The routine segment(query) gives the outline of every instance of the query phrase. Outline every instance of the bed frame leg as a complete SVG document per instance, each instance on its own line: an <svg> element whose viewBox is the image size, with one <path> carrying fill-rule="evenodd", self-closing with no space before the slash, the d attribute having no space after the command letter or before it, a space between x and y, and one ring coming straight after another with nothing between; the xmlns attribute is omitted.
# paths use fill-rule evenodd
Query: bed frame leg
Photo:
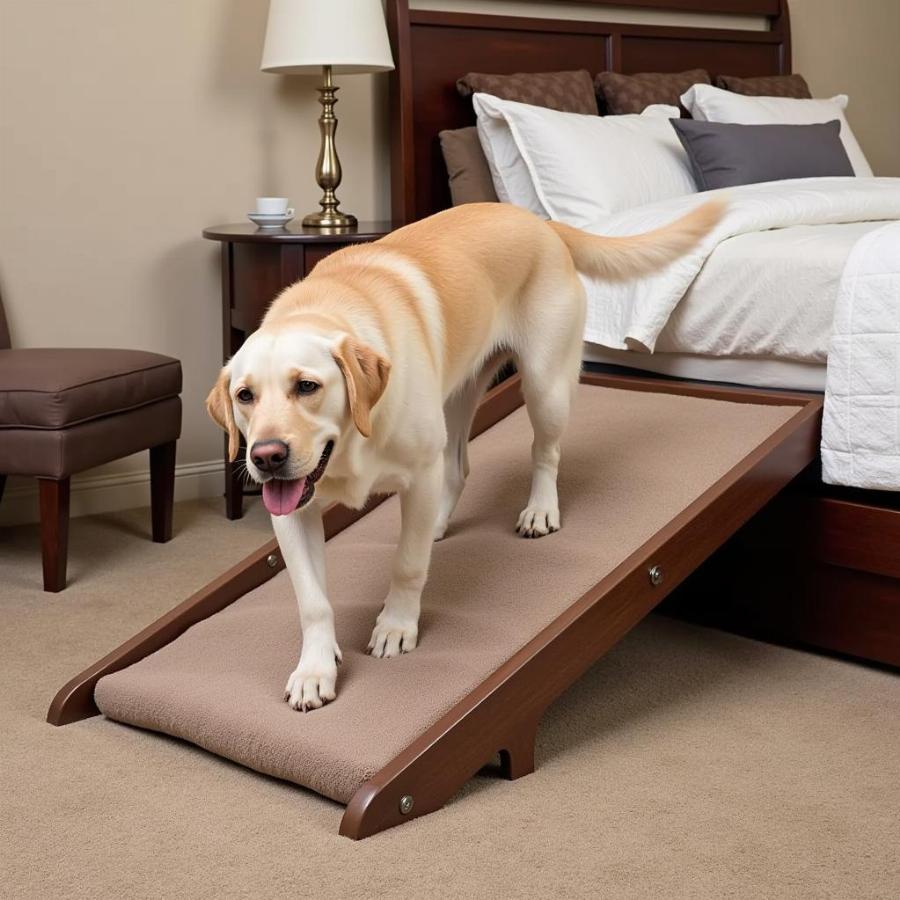
<svg viewBox="0 0 900 900"><path fill-rule="evenodd" d="M534 772L535 766L534 756L535 741L538 721L523 723L507 741L505 746L500 751L500 768L502 776L511 781Z"/></svg>

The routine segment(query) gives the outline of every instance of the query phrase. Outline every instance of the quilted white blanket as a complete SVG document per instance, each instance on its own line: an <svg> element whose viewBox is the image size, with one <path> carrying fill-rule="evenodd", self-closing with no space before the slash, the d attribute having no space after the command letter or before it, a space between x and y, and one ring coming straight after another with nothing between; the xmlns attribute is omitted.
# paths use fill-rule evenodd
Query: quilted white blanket
<svg viewBox="0 0 900 900"><path fill-rule="evenodd" d="M839 291L828 358L822 445L823 480L827 483L885 490L900 490L900 226L900 222L886 225L862 237L855 245L846 263Z"/></svg>

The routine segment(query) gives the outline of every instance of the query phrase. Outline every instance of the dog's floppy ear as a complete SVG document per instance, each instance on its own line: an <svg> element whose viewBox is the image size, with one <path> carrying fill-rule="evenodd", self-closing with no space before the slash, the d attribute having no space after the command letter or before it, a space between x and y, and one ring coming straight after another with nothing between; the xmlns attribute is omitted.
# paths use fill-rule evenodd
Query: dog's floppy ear
<svg viewBox="0 0 900 900"><path fill-rule="evenodd" d="M227 368L223 368L206 401L206 408L211 418L224 430L228 433L228 448L229 460L233 462L237 458L239 443L239 432L234 419L232 404L229 390L230 382L230 374Z"/></svg>
<svg viewBox="0 0 900 900"><path fill-rule="evenodd" d="M371 411L382 395L387 385L390 369L390 362L372 349L349 335L344 335L332 349L332 354L345 379L351 414L356 428L365 438L371 435Z"/></svg>

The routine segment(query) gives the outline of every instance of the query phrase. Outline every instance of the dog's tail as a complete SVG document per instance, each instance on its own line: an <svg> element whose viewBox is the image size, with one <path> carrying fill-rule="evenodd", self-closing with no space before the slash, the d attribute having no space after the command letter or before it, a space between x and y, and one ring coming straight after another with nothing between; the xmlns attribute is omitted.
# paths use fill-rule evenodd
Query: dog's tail
<svg viewBox="0 0 900 900"><path fill-rule="evenodd" d="M662 227L642 234L620 237L594 235L559 222L547 222L568 247L578 272L608 280L621 280L638 277L660 269L688 251L716 226L722 217L727 205L723 200L711 200L675 221Z"/></svg>

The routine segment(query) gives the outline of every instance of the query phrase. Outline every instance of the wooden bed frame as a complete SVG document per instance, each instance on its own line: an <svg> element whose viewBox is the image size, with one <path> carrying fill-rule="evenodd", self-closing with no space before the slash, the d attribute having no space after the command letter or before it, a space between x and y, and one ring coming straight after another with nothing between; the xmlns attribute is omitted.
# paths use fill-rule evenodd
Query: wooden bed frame
<svg viewBox="0 0 900 900"><path fill-rule="evenodd" d="M392 218L396 225L405 224L451 206L449 189L438 137L439 131L475 124L471 100L458 95L455 80L470 71L500 74L585 69L593 74L605 70L629 73L644 71L679 71L705 67L713 77L721 73L742 76L788 74L791 70L790 30L786 0L577 0L589 7L641 7L692 12L764 16L770 25L767 31L712 28L658 26L410 10L408 0L388 0L387 12L396 68L391 74L391 116Z"/></svg>
<svg viewBox="0 0 900 900"><path fill-rule="evenodd" d="M391 77L392 216L395 224L405 224L450 206L449 190L438 138L439 131L474 124L471 101L458 95L454 82L466 72L507 73L586 69L593 74L605 69L626 73L704 68L712 74L749 76L791 73L791 38L787 0L576 0L586 6L640 7L683 12L762 16L768 20L768 31L694 27L674 27L410 10L408 0L387 0L388 23L397 67ZM834 489L820 483L817 465L720 554L708 583L718 585L714 595L700 588L705 582L698 575L691 597L684 591L677 605L680 614L749 634L900 667L900 494ZM741 579L726 578L731 592L721 593L722 575L741 570Z"/></svg>
<svg viewBox="0 0 900 900"><path fill-rule="evenodd" d="M821 400L806 395L704 387L629 377L583 375L582 382L601 387L676 394L714 400L796 407L792 417L603 578L356 791L342 816L340 834L359 839L440 808L474 775L500 753L502 775L513 780L534 769L534 742L537 726L547 706L627 633L756 512L767 504L814 457L821 420ZM67 683L54 697L46 718L52 725L66 725L100 713L93 697L99 678L127 667L165 646L193 625L217 613L285 568L277 543L273 540ZM471 432L474 437L522 405L519 376L513 376L492 389L480 406ZM326 534L328 539L367 513L333 507L326 512Z"/></svg>

